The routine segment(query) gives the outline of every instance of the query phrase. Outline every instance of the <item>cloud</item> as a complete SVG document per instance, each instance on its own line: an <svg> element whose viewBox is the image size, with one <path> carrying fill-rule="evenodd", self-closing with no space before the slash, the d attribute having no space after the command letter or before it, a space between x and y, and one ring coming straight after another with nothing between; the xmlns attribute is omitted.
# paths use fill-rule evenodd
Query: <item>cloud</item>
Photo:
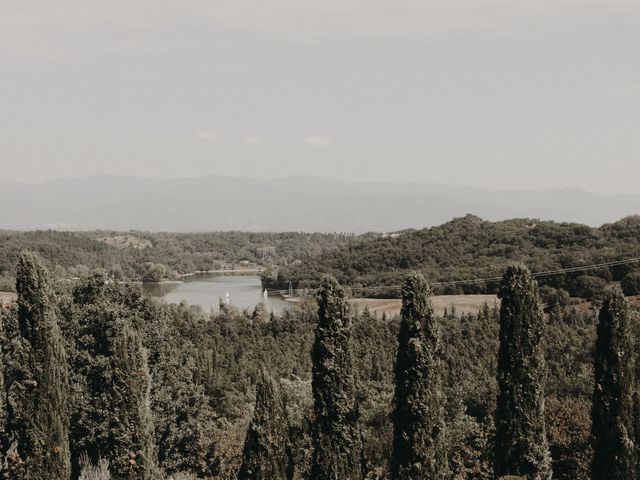
<svg viewBox="0 0 640 480"><path fill-rule="evenodd" d="M252 145L256 145L260 143L261 141L262 140L258 137L254 135L252 135L244 138L243 141L245 144Z"/></svg>
<svg viewBox="0 0 640 480"><path fill-rule="evenodd" d="M197 132L196 131L196 136L203 140L208 142L215 143L219 140L215 132L206 130L202 130Z"/></svg>
<svg viewBox="0 0 640 480"><path fill-rule="evenodd" d="M304 144L308 146L315 147L325 147L329 146L331 142L328 138L315 134L309 136L304 139Z"/></svg>

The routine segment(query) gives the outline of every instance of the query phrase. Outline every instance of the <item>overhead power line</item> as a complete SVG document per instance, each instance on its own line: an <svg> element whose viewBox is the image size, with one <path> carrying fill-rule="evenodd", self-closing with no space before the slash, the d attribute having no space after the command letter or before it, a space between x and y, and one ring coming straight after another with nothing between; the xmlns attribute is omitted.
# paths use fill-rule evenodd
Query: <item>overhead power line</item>
<svg viewBox="0 0 640 480"><path fill-rule="evenodd" d="M533 277L538 278L548 276L552 276L561 274L587 271L614 266L636 263L640 263L640 257L622 260L584 266L537 272L532 273ZM446 282L437 282L430 284L433 285L443 286L470 283L475 283L483 281L498 281L502 279L502 277L492 277L490 278L465 280Z"/></svg>

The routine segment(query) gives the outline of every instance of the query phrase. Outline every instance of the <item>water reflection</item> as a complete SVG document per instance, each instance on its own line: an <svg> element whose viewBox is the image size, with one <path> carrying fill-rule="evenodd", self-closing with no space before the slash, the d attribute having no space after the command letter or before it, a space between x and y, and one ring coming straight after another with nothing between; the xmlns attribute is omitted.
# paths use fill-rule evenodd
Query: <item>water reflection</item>
<svg viewBox="0 0 640 480"><path fill-rule="evenodd" d="M241 310L246 308L253 309L258 303L265 302L262 292L260 276L237 275L199 274L194 276L185 278L183 282L177 283L149 284L143 284L144 291L151 296L165 299L168 303L178 303L183 300L190 304L200 305L206 311L213 310L218 312L220 302L226 302L225 298L228 292L230 304ZM267 311L279 314L292 306L278 297L269 296L266 300Z"/></svg>

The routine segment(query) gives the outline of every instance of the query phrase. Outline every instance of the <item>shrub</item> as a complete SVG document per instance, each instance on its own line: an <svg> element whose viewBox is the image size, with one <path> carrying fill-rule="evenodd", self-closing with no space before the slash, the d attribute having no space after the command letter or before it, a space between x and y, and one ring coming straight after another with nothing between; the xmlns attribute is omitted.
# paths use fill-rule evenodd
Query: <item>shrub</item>
<svg viewBox="0 0 640 480"><path fill-rule="evenodd" d="M622 288L625 295L629 296L640 295L640 272L633 272L626 275L623 279L621 283Z"/></svg>

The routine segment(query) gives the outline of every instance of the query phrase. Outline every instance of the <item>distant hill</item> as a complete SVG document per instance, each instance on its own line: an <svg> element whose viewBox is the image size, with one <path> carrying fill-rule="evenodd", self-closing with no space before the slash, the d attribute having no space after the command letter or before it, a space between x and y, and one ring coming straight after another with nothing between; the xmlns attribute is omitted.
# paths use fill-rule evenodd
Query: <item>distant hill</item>
<svg viewBox="0 0 640 480"><path fill-rule="evenodd" d="M407 231L391 235L357 237L354 241L306 259L302 263L265 272L262 283L267 287L284 289L291 283L296 288L315 287L324 273L331 273L343 284L356 289L356 295L392 298L398 295L403 278L410 271L423 271L431 283L500 277L504 269L511 261L524 262L533 272L554 271L640 257L640 216L633 216L596 228L574 223L565 223L520 219L490 222L469 214L436 227ZM562 289L574 296L588 298L594 293L600 293L608 284L621 281L628 273L640 271L640 261L632 264L540 278L540 284L555 289ZM436 288L437 293L495 293L498 281L490 280Z"/></svg>
<svg viewBox="0 0 640 480"><path fill-rule="evenodd" d="M61 179L40 184L0 183L0 229L30 229L51 228L63 230L91 230L95 229L163 231L209 231L214 230L340 232L393 231L439 225L452 218L469 213L491 220L523 217L576 222L596 226L632 214L640 213L640 195L605 196L577 189L519 190L495 190L433 184L382 182L346 182L313 177L289 177L276 180L263 180L217 176L163 180L105 175L98 175L70 180Z"/></svg>
<svg viewBox="0 0 640 480"><path fill-rule="evenodd" d="M247 261L254 266L283 265L300 262L310 257L339 248L362 237L348 234L245 232L213 232L191 233L157 232L63 231L46 230L26 231L0 231L0 292L13 290L15 285L15 266L21 251L28 250L39 254L47 268L59 278L72 278L81 277L95 270L105 271L119 279L136 280L165 278L178 279L182 274L242 266L240 262Z"/></svg>

